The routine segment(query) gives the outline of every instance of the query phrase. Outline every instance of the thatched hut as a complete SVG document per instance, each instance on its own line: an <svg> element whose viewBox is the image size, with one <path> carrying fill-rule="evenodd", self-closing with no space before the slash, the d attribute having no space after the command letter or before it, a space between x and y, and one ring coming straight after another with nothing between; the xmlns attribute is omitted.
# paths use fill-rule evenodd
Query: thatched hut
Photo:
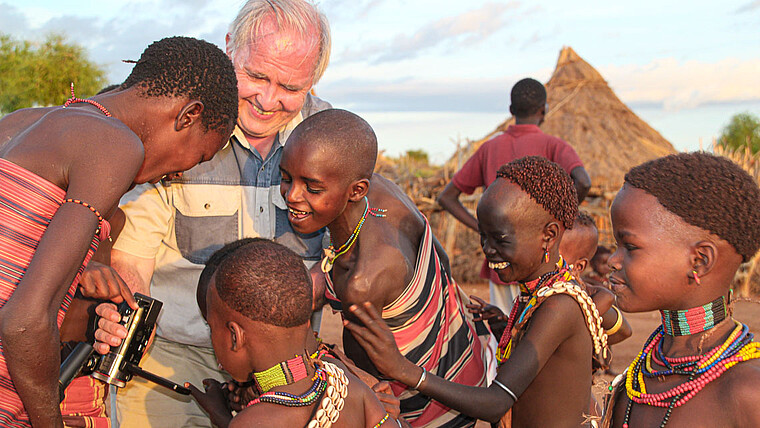
<svg viewBox="0 0 760 428"><path fill-rule="evenodd" d="M602 245L612 242L608 212L611 199L622 184L624 175L630 168L645 161L676 152L671 144L635 114L617 97L599 72L584 60L571 47L564 47L560 53L555 71L547 84L549 110L542 128L544 132L562 138L575 148L592 178L592 189L584 206L597 220ZM398 182L412 196L434 225L436 234L450 255L455 278L462 281L477 281L481 258L478 235L461 225L451 216L440 211L432 202L450 177L479 146L514 122L509 117L481 140L467 142L446 164L440 174L425 181L425 185L421 185L421 179L417 177L407 183L403 178ZM464 205L473 210L479 198L477 194L463 199Z"/></svg>

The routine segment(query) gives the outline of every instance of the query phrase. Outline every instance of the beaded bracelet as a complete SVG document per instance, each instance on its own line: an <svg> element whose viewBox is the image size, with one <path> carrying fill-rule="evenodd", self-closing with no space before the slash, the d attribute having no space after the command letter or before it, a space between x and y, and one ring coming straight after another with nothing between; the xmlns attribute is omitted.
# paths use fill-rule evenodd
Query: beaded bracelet
<svg viewBox="0 0 760 428"><path fill-rule="evenodd" d="M615 324L609 329L605 329L607 336L611 336L619 331L623 323L623 317L621 312L617 307L613 305L612 308L616 311L617 317Z"/></svg>
<svg viewBox="0 0 760 428"><path fill-rule="evenodd" d="M417 383L413 388L415 390L417 390L421 385L426 378L427 370L423 367L422 366L423 371L418 382Z"/></svg>

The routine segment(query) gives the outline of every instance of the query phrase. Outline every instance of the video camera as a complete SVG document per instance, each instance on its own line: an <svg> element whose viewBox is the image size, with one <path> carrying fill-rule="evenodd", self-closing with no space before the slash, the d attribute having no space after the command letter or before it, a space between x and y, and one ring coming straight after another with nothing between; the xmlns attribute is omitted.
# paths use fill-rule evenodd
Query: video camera
<svg viewBox="0 0 760 428"><path fill-rule="evenodd" d="M60 396L63 401L65 388L79 374L90 376L117 387L124 387L129 380L135 375L170 389L180 394L189 395L190 390L169 380L146 371L139 367L140 361L145 352L150 338L155 327L156 321L162 307L162 302L136 292L135 299L138 305L138 309L132 309L125 300L118 307L118 311L121 316L121 323L127 330L127 335L120 345L111 347L109 354L103 355L95 353L92 344L85 342L80 342L62 364L60 369L59 382Z"/></svg>

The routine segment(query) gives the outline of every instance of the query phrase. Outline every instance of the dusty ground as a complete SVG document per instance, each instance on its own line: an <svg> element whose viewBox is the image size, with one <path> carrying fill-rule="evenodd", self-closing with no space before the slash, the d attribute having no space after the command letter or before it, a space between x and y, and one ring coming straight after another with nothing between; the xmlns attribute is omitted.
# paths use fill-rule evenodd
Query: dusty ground
<svg viewBox="0 0 760 428"><path fill-rule="evenodd" d="M626 314L626 318L632 326L633 334L631 338L613 346L613 359L611 368L613 372L618 373L622 372L637 354L647 338L660 322L660 317L658 312ZM740 301L735 303L734 317L739 320L749 325L751 331L760 333L760 304L744 301ZM342 327L339 315L334 315L327 307L324 311L320 336L328 343L341 343L340 335ZM488 284L468 284L461 287L469 294L474 294L488 301ZM487 423L479 423L476 427L489 427Z"/></svg>

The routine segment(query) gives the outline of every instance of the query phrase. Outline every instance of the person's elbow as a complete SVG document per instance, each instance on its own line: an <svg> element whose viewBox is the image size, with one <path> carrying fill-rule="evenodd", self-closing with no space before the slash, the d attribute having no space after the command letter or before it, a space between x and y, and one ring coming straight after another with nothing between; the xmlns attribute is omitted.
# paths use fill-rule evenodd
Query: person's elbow
<svg viewBox="0 0 760 428"><path fill-rule="evenodd" d="M442 192L437 196L436 201L445 211L450 211L452 206L458 202L458 198L460 193L458 189L454 186L453 182L449 182Z"/></svg>
<svg viewBox="0 0 760 428"><path fill-rule="evenodd" d="M579 203L583 201L588 193L591 187L591 179L584 167L577 167L572 171L571 175L578 195Z"/></svg>
<svg viewBox="0 0 760 428"><path fill-rule="evenodd" d="M55 319L48 319L44 313L33 316L33 311L15 311L8 307L9 311L4 311L3 317L0 320L0 336L6 345L12 345L27 338L33 338L38 339L50 334L55 323Z"/></svg>

